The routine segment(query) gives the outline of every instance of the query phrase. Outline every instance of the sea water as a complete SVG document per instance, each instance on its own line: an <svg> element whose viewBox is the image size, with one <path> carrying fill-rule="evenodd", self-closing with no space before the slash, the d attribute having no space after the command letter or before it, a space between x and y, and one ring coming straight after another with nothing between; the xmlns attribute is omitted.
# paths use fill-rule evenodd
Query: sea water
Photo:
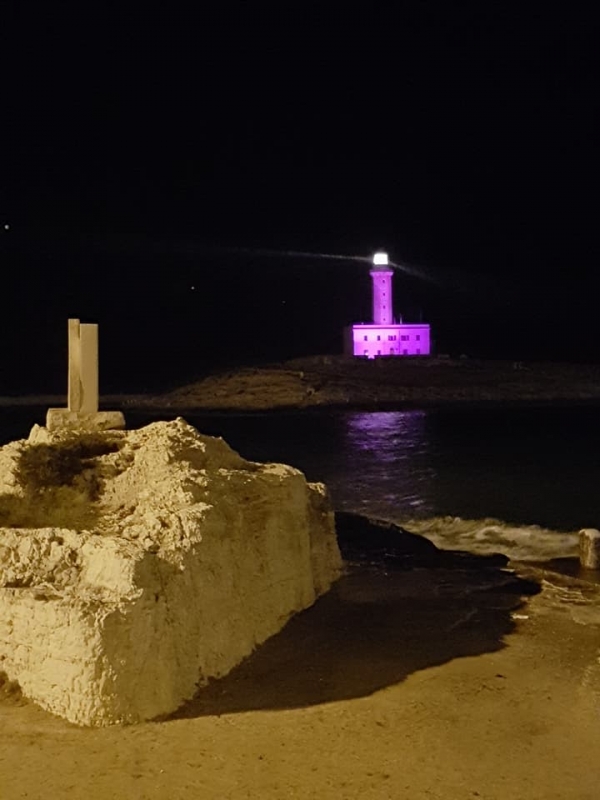
<svg viewBox="0 0 600 800"><path fill-rule="evenodd" d="M600 407L562 406L515 408L466 408L372 412L327 412L195 415L185 417L203 433L220 436L249 460L286 462L302 470L309 480L326 482L336 509L352 511L395 522L434 541L440 547L462 549L480 553L501 552L524 561L576 556L578 530L583 527L600 527ZM0 408L0 443L26 435L33 422L43 422L44 409L23 406ZM153 420L150 414L126 412L129 427L136 427Z"/></svg>

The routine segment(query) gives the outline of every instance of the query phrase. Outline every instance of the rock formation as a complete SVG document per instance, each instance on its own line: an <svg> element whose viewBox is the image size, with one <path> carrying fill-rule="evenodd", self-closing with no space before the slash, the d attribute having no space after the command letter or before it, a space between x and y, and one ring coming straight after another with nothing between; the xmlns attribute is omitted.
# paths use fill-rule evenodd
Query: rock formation
<svg viewBox="0 0 600 800"><path fill-rule="evenodd" d="M0 669L19 684L24 694L48 710L78 724L95 725L140 721L172 712L195 693L197 687L228 672L262 642L280 630L294 613L309 606L335 581L341 567L332 514L324 485L307 483L301 472L285 465L246 462L222 440L202 435L180 418L173 422L158 422L136 431L73 432L35 427L28 440L16 441L0 449Z"/></svg>

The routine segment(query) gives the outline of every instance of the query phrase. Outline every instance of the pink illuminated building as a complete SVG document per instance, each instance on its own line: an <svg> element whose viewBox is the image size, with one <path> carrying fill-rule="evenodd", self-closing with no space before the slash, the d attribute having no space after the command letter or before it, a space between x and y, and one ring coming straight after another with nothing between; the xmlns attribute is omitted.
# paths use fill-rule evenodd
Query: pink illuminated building
<svg viewBox="0 0 600 800"><path fill-rule="evenodd" d="M390 267L387 254L380 252L374 255L371 273L372 283L373 322L355 324L345 330L345 352L350 355L374 358L381 356L417 356L430 354L430 325L421 323L409 324L394 322L393 311L392 281L393 271Z"/></svg>

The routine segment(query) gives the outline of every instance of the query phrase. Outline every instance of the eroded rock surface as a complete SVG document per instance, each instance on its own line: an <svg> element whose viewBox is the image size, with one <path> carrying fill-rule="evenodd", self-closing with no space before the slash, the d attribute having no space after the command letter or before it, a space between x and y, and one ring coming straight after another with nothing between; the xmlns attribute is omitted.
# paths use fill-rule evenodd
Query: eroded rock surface
<svg viewBox="0 0 600 800"><path fill-rule="evenodd" d="M28 440L16 441L0 449L0 670L20 685L23 693L47 709L76 723L99 725L148 719L175 710L209 679L225 675L260 643L280 630L292 614L311 605L338 576L341 566L332 514L324 485L307 483L301 472L286 465L246 462L222 440L202 435L180 418L173 422L158 422L137 431L110 431L81 435L35 427Z"/></svg>

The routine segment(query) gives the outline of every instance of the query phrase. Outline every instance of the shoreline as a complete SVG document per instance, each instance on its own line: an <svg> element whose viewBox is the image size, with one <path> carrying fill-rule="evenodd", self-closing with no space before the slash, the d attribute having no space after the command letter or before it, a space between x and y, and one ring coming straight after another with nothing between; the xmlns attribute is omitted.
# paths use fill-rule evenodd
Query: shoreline
<svg viewBox="0 0 600 800"><path fill-rule="evenodd" d="M125 399L118 406L112 405L125 413L129 410L134 413L171 414L190 414L211 416L230 415L257 415L272 414L276 415L341 413L364 412L414 412L441 409L448 410L470 409L479 410L491 409L544 408L552 407L575 408L600 406L600 397L574 399L566 398L538 398L534 399L486 400L477 399L436 401L432 400L412 401L391 401L384 403L370 403L324 404L308 406L292 405L280 405L276 407L246 407L242 405L220 406L162 404L158 401L152 400L142 403Z"/></svg>
<svg viewBox="0 0 600 800"><path fill-rule="evenodd" d="M449 410L470 409L479 410L541 408L576 408L600 406L600 397L578 398L562 398L506 399L484 400L480 399L452 400L391 401L383 403L369 403L325 404L306 406L296 405L279 405L275 407L260 407L240 405L205 405L201 403L186 405L164 402L154 397L142 400L133 399L128 395L116 395L113 402L104 400L100 403L99 411L119 410L124 413L147 414L154 416L160 414L184 416L187 414L209 416L244 415L257 415L272 414L277 415L338 413L343 412L414 412L440 409ZM58 407L66 407L66 401L57 405L35 397L16 399L2 397L0 401L0 407L8 410L21 408L42 409Z"/></svg>

